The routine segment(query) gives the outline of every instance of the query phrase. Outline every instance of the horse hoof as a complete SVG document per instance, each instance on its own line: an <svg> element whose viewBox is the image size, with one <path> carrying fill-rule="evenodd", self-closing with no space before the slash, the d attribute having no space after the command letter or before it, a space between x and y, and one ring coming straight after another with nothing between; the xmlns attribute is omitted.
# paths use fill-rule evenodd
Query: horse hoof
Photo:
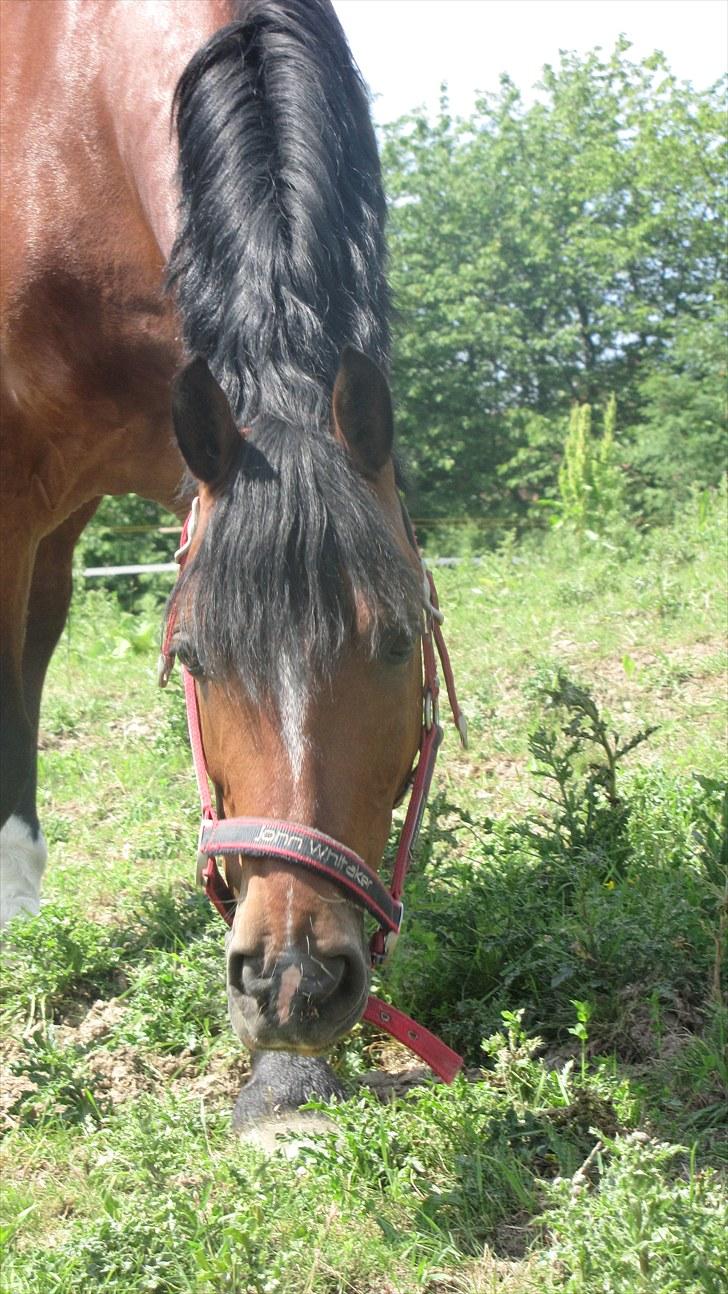
<svg viewBox="0 0 728 1294"><path fill-rule="evenodd" d="M299 1107L313 1099L325 1101L344 1098L344 1090L327 1062L320 1057L303 1056L287 1052L264 1051L253 1054L251 1078L242 1088L233 1111L232 1124L236 1131L268 1153L280 1148L279 1139L284 1133L286 1153L295 1153L297 1146L291 1135L307 1138L319 1132L331 1130L334 1126L330 1120L316 1111L301 1111Z"/></svg>

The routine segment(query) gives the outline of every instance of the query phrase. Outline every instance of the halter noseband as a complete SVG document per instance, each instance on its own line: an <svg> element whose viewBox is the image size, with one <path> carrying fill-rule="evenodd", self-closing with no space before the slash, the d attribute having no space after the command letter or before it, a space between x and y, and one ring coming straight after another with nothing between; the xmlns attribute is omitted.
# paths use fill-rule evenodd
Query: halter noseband
<svg viewBox="0 0 728 1294"><path fill-rule="evenodd" d="M372 966L380 965L392 951L402 926L404 881L416 846L443 732L439 722L437 655L441 663L452 713L464 747L467 743L467 725L457 701L451 665L441 629L442 619L433 578L423 563L425 622L421 638L423 669L423 713L418 755L404 787L410 789L410 799L400 837L389 889L356 852L323 833L298 823L252 817L220 818L212 801L202 738L197 691L193 675L181 664L190 740L202 811L198 851L198 877L210 900L229 927L233 922L237 899L218 869L217 858L225 855L269 857L306 868L337 885L350 900L373 915L379 926L369 943ZM418 1055L444 1081L451 1082L463 1064L462 1058L439 1039L402 1012L370 995L362 1018L377 1025ZM159 664L159 685L165 687L176 659L172 644L176 621L174 605L167 621ZM200 500L196 497L183 528L175 559L183 570L198 520ZM407 525L414 547L417 541Z"/></svg>

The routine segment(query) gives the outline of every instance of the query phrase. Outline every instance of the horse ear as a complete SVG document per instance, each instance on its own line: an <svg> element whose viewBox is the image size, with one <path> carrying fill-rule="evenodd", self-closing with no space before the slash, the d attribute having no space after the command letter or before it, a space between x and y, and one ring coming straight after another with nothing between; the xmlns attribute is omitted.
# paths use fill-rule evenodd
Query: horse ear
<svg viewBox="0 0 728 1294"><path fill-rule="evenodd" d="M332 410L334 434L347 448L360 469L366 476L374 476L379 472L391 456L393 441L393 417L391 396L387 380L377 365L356 348L347 345L342 353L333 391Z"/></svg>
<svg viewBox="0 0 728 1294"><path fill-rule="evenodd" d="M203 359L198 356L175 377L172 388L172 409L174 430L180 450L189 468L197 479L209 485L220 485L228 474L235 460L240 447L240 437L226 397Z"/></svg>

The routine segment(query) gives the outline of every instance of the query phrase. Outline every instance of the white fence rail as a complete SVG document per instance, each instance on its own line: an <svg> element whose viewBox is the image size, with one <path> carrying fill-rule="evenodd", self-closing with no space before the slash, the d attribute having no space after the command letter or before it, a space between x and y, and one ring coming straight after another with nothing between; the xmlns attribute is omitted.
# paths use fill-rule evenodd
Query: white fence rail
<svg viewBox="0 0 728 1294"><path fill-rule="evenodd" d="M86 568L82 572L83 577L87 579L134 575L176 573L179 569L177 563L173 562L142 565L128 565L93 567ZM476 557L450 557L428 558L426 563L431 567L449 567L458 565L464 562L470 562L477 565L481 563L481 558Z"/></svg>
<svg viewBox="0 0 728 1294"><path fill-rule="evenodd" d="M143 565L126 565L102 567L91 567L84 569L82 573L85 578L95 578L110 577L126 575L173 573L177 571L179 566L174 562Z"/></svg>

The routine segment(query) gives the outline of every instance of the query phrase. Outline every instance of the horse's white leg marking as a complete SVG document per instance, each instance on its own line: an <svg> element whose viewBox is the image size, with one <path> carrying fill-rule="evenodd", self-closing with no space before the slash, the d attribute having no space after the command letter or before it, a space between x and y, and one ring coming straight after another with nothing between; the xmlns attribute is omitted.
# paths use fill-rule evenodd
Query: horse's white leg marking
<svg viewBox="0 0 728 1294"><path fill-rule="evenodd" d="M40 895L41 881L47 858L47 844L41 831L35 839L27 823L20 816L12 815L0 830L0 928L12 917L21 912L36 915L40 912Z"/></svg>

